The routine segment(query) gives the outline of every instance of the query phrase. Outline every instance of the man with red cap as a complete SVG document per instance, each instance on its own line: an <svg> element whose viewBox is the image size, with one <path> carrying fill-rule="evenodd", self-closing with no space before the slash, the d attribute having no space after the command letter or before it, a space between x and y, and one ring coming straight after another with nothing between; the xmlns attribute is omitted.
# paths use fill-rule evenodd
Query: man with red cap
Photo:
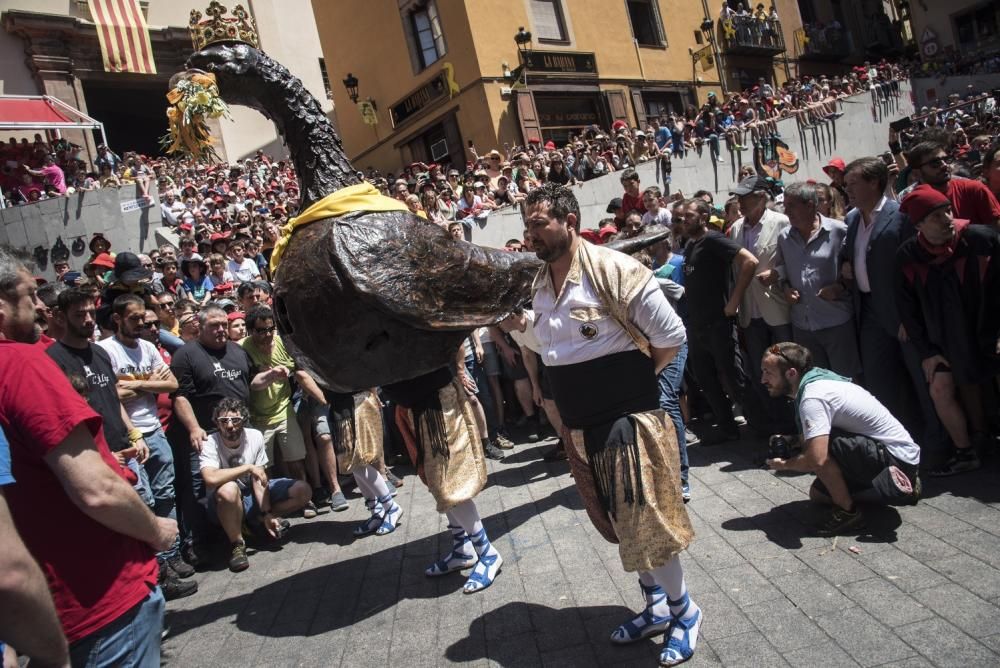
<svg viewBox="0 0 1000 668"><path fill-rule="evenodd" d="M968 220L953 218L950 198L926 183L917 187L902 201L901 209L916 227L917 235L904 241L896 255L902 278L896 285L896 298L902 322L912 343L917 349L936 412L952 440L954 451L945 464L929 474L943 476L979 469L980 463L974 444L988 443L988 428L981 390L1000 370L997 360L1000 342L1000 236L986 225L970 225Z"/></svg>
<svg viewBox="0 0 1000 668"><path fill-rule="evenodd" d="M849 202L847 191L845 185L845 181L846 163L841 157L833 157L822 170L830 177L831 181L830 186L839 192L845 202Z"/></svg>

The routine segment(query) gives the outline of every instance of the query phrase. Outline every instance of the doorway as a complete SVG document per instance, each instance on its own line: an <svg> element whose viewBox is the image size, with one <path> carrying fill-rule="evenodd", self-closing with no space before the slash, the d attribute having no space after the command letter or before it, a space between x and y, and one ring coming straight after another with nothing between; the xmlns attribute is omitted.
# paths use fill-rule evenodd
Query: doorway
<svg viewBox="0 0 1000 668"><path fill-rule="evenodd" d="M135 80L126 82L86 81L82 82L88 115L103 123L110 148L119 155L126 151L133 151L150 156L161 155L159 139L167 133L166 111L168 104L165 97L167 85L162 81L143 82Z"/></svg>

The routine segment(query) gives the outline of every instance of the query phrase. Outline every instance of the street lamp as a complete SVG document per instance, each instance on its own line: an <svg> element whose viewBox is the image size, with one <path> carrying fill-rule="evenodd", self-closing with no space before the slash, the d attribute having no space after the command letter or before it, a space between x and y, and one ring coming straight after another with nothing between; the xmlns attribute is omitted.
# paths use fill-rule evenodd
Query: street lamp
<svg viewBox="0 0 1000 668"><path fill-rule="evenodd" d="M518 51L521 58L521 68L525 87L527 87L527 72L531 51L531 45L532 35L530 31L526 31L522 25L514 36L514 40L517 46Z"/></svg>
<svg viewBox="0 0 1000 668"><path fill-rule="evenodd" d="M358 91L359 81L352 73L348 73L346 78L342 81L347 90L349 97L353 103L357 104L358 98Z"/></svg>
<svg viewBox="0 0 1000 668"><path fill-rule="evenodd" d="M724 66L721 60L721 54L715 38L715 22L706 14L700 25L700 29L708 41L712 49L713 57L718 68L720 85L721 85L724 97L728 95Z"/></svg>

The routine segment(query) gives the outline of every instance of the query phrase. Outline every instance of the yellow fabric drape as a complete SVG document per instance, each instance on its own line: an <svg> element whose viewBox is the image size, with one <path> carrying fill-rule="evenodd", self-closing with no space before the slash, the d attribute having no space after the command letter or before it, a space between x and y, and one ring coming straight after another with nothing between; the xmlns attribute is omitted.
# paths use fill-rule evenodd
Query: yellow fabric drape
<svg viewBox="0 0 1000 668"><path fill-rule="evenodd" d="M409 211L403 202L383 195L370 183L365 182L338 190L314 203L299 215L289 220L281 229L281 235L275 245L270 262L270 269L273 276L292 235L297 228L322 219L341 216L356 211L374 212L397 211Z"/></svg>

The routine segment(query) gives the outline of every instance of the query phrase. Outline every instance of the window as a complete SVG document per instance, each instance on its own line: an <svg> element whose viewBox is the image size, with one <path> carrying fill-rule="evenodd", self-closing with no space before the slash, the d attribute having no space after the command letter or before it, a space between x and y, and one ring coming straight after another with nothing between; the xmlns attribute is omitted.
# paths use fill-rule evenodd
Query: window
<svg viewBox="0 0 1000 668"><path fill-rule="evenodd" d="M419 70L425 69L445 55L446 49L438 11L434 0L410 3L408 11L409 33L411 47L415 56L415 61Z"/></svg>
<svg viewBox="0 0 1000 668"><path fill-rule="evenodd" d="M319 67L322 81L327 99L332 99L332 91L328 74L324 58L319 58Z"/></svg>
<svg viewBox="0 0 1000 668"><path fill-rule="evenodd" d="M956 39L960 49L967 51L978 49L984 49L997 43L1000 36L1000 10L991 4L985 6L981 6L961 15L953 16Z"/></svg>
<svg viewBox="0 0 1000 668"><path fill-rule="evenodd" d="M666 46L666 41L659 12L657 0L625 0L634 36L638 44L648 46Z"/></svg>
<svg viewBox="0 0 1000 668"><path fill-rule="evenodd" d="M560 0L530 0L531 9L534 22L534 32L537 39L542 42L548 41L567 42L568 38L563 17Z"/></svg>

